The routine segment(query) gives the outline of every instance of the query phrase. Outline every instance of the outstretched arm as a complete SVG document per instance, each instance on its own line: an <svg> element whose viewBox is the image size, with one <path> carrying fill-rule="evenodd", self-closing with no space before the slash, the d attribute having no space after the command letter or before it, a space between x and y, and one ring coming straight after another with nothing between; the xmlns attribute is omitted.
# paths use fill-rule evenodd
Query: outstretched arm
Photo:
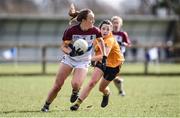
<svg viewBox="0 0 180 118"><path fill-rule="evenodd" d="M93 58L92 56L91 61L101 61L103 58L103 56L107 56L106 49L103 38L99 38L95 40L96 42L96 44L99 48L101 52L101 54L97 55L93 55ZM95 43L94 42L94 44L95 44Z"/></svg>
<svg viewBox="0 0 180 118"><path fill-rule="evenodd" d="M99 38L101 46L103 56L107 56L105 44L103 38Z"/></svg>

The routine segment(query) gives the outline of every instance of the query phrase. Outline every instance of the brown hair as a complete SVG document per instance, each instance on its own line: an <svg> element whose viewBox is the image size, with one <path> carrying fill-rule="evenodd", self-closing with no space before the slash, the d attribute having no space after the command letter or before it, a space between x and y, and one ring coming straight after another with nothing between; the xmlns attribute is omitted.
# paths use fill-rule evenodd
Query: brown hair
<svg viewBox="0 0 180 118"><path fill-rule="evenodd" d="M111 25L112 27L112 24L110 20L103 20L100 24L99 26L100 30L103 24Z"/></svg>
<svg viewBox="0 0 180 118"><path fill-rule="evenodd" d="M75 19L75 17L78 22L82 22L82 20L87 18L88 14L92 12L90 9L83 9L79 11L75 10L74 6L71 6L71 7L68 14L70 14L68 15L72 17L71 20Z"/></svg>
<svg viewBox="0 0 180 118"><path fill-rule="evenodd" d="M78 22L82 22L83 19L86 19L89 13L92 12L90 9L82 9L81 11L77 11L73 13L69 13L69 14L72 18L72 19L76 18Z"/></svg>
<svg viewBox="0 0 180 118"><path fill-rule="evenodd" d="M123 21L121 17L117 16L113 16L111 19L112 23L114 20L118 20L119 21L121 26L123 25Z"/></svg>

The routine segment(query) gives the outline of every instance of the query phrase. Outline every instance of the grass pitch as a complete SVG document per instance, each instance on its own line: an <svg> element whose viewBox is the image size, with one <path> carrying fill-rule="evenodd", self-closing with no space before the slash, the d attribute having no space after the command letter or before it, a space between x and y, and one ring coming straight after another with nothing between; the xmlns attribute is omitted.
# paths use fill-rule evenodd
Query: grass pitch
<svg viewBox="0 0 180 118"><path fill-rule="evenodd" d="M125 80L124 84L127 95L124 97L119 96L117 90L113 84L113 83L110 84L111 92L109 104L106 108L101 108L100 105L102 99L102 95L98 90L99 82L96 86L92 91L87 99L83 103L78 111L70 111L69 107L72 105L69 100L71 93L71 85L70 83L71 79L71 75L67 80L64 85L62 89L55 100L52 104L50 108L50 112L46 113L42 113L40 110L46 98L48 93L54 82L54 76L10 76L6 77L0 76L0 117L180 117L180 76L175 76L171 77L169 76L165 77L157 76L141 76L135 77L123 76ZM90 78L90 73L83 84L85 85Z"/></svg>
<svg viewBox="0 0 180 118"><path fill-rule="evenodd" d="M28 74L35 73L41 73L42 71L42 67L41 63L0 63L0 74L19 74L30 73ZM148 66L148 72L151 73L160 73L164 74L169 73L180 73L180 63L162 63L156 64L154 63L150 63ZM121 73L139 73L143 74L145 70L144 70L145 68L143 63L124 63L121 69ZM56 72L59 65L58 62L56 63L47 63L46 68L46 72L49 73L54 73Z"/></svg>

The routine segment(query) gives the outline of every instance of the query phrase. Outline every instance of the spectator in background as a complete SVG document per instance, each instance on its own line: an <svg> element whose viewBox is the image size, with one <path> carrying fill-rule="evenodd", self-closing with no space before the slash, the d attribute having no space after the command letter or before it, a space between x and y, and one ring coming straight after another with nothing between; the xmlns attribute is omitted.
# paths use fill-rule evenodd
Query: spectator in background
<svg viewBox="0 0 180 118"><path fill-rule="evenodd" d="M130 48L130 50L133 58L133 62L137 62L137 53L138 51L137 47L134 47ZM138 44L137 40L131 40L133 46L136 46Z"/></svg>
<svg viewBox="0 0 180 118"><path fill-rule="evenodd" d="M176 22L174 21L170 21L166 32L165 44L167 47L166 46L165 51L166 57L167 59L172 57L173 55L173 47L172 49L173 43L174 37L173 37L175 34L175 29L176 25L175 27Z"/></svg>
<svg viewBox="0 0 180 118"><path fill-rule="evenodd" d="M113 25L113 29L112 34L113 32L114 37L117 41L120 47L122 53L125 54L126 48L126 47L130 47L131 45L131 41L129 40L127 32L122 31L122 29L123 21L121 17L117 16L113 16L111 19ZM113 80L114 82L114 83L118 90L120 95L123 96L125 96L125 91L123 87L123 78L119 76L118 76Z"/></svg>

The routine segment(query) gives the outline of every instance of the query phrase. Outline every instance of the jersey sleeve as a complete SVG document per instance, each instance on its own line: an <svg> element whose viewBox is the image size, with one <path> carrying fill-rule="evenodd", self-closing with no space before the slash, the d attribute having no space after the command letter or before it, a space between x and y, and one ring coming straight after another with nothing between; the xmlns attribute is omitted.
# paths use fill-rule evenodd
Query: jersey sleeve
<svg viewBox="0 0 180 118"><path fill-rule="evenodd" d="M66 29L63 34L63 36L62 40L64 41L68 40L72 40L72 33L71 29Z"/></svg>
<svg viewBox="0 0 180 118"><path fill-rule="evenodd" d="M128 36L127 32L123 32L123 42L125 42L129 44L131 44L131 42Z"/></svg>

